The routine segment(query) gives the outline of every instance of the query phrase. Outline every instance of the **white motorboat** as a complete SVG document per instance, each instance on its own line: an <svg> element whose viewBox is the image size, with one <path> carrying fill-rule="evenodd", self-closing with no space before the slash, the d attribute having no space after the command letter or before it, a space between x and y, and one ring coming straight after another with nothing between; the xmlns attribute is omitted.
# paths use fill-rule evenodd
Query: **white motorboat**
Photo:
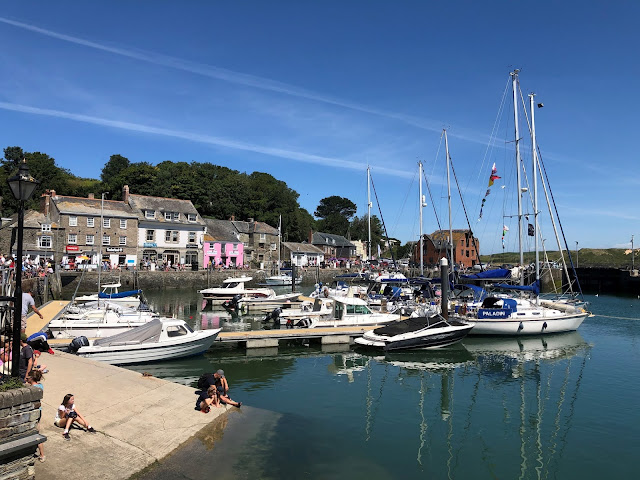
<svg viewBox="0 0 640 480"><path fill-rule="evenodd" d="M391 322L399 321L401 317L399 313L384 313L372 311L368 306L366 301L355 297L334 297L333 304L331 312L326 315L320 316L316 318L312 318L310 324L304 326L311 328L316 327L364 326L369 326L385 324Z"/></svg>
<svg viewBox="0 0 640 480"><path fill-rule="evenodd" d="M225 308L237 308L244 312L269 312L276 308L287 309L291 308L295 306L300 306L302 302L299 301L300 293L294 292L290 293L275 295L267 297L234 297L234 299L224 303Z"/></svg>
<svg viewBox="0 0 640 480"><path fill-rule="evenodd" d="M281 270L279 274L267 277L264 283L265 285L278 286L287 286L292 284L292 275L291 271ZM298 276L295 280L295 285L300 285L302 281L302 277Z"/></svg>
<svg viewBox="0 0 640 480"><path fill-rule="evenodd" d="M286 308L288 309L277 308L268 314L263 321L267 322L271 320L281 325L292 326L296 326L302 321L301 326L313 324L313 320L317 320L321 318L330 316L332 312L333 300L316 298L313 302L306 301L301 303L300 308Z"/></svg>
<svg viewBox="0 0 640 480"><path fill-rule="evenodd" d="M214 329L193 331L191 327L182 320L171 318L158 318L144 325L114 336L91 341L90 345L80 347L76 353L80 356L116 365L163 361L203 354L209 349L222 329Z"/></svg>
<svg viewBox="0 0 640 480"><path fill-rule="evenodd" d="M464 338L473 327L473 323L464 322L457 319L446 319L440 315L434 315L430 317L423 317L411 318L365 332L363 336L354 340L359 345L381 349L385 351L413 349L420 349L441 348L458 342Z"/></svg>
<svg viewBox="0 0 640 480"><path fill-rule="evenodd" d="M244 299L245 297L254 298L263 298L276 295L272 288L247 288L246 284L254 278L245 275L241 277L234 277L225 279L221 286L204 289L199 291L203 296L204 299L210 301L214 304L221 304L226 301L232 299L237 295L241 295Z"/></svg>
<svg viewBox="0 0 640 480"><path fill-rule="evenodd" d="M133 290L120 292L121 283L118 283L102 285L100 293L82 296L74 298L76 303L81 303L106 300L129 308L138 308L141 302L140 298L141 290Z"/></svg>
<svg viewBox="0 0 640 480"><path fill-rule="evenodd" d="M94 307L72 306L59 317L50 321L48 327L56 338L74 338L78 336L85 336L91 338L105 337L121 333L132 328L141 326L159 317L157 313L146 310L130 309L114 303L99 301Z"/></svg>

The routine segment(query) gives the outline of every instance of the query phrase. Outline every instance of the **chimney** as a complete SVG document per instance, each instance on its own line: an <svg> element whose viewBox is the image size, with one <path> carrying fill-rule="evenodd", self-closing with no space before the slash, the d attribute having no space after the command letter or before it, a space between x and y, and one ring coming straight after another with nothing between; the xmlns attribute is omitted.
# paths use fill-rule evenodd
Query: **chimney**
<svg viewBox="0 0 640 480"><path fill-rule="evenodd" d="M124 185L123 187L122 194L122 198L124 203L127 204L129 199L129 187L128 185Z"/></svg>
<svg viewBox="0 0 640 480"><path fill-rule="evenodd" d="M95 194L93 193L89 193L88 195L88 199L95 199Z"/></svg>
<svg viewBox="0 0 640 480"><path fill-rule="evenodd" d="M313 240L313 232L310 228L309 233L309 244L312 244Z"/></svg>
<svg viewBox="0 0 640 480"><path fill-rule="evenodd" d="M45 193L42 194L41 198L40 207L40 211L47 217L49 216L50 212L50 204L51 198L50 191L46 189Z"/></svg>
<svg viewBox="0 0 640 480"><path fill-rule="evenodd" d="M235 221L235 215L232 214L230 218L230 221Z"/></svg>

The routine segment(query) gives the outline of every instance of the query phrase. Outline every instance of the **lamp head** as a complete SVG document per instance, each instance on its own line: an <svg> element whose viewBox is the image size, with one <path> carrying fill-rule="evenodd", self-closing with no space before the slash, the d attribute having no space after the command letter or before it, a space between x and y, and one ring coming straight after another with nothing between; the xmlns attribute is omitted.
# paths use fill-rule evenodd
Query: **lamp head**
<svg viewBox="0 0 640 480"><path fill-rule="evenodd" d="M7 179L7 182L16 200L23 201L29 200L39 183L34 177L30 175L28 167L24 157L18 170L17 174Z"/></svg>

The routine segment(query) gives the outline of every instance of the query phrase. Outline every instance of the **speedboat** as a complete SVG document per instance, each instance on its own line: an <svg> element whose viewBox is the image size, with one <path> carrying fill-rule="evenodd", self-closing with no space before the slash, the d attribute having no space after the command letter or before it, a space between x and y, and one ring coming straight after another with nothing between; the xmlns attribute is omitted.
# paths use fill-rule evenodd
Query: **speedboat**
<svg viewBox="0 0 640 480"><path fill-rule="evenodd" d="M204 299L212 302L212 304L221 304L226 301L233 299L237 294L243 297L257 298L275 296L275 292L270 288L247 288L245 285L254 278L247 276L235 277L225 279L221 286L204 289L199 291L203 296Z"/></svg>
<svg viewBox="0 0 640 480"><path fill-rule="evenodd" d="M175 318L158 318L144 325L114 336L90 341L88 345L71 352L83 357L89 358L117 365L163 361L203 354L210 348L220 332L222 328L195 331L183 321Z"/></svg>
<svg viewBox="0 0 640 480"><path fill-rule="evenodd" d="M360 298L354 297L335 297L333 300L332 310L327 314L312 319L307 325L303 325L311 328L316 327L366 326L370 326L384 324L398 321L402 318L399 313L385 313L372 311L368 306L366 301Z"/></svg>
<svg viewBox="0 0 640 480"><path fill-rule="evenodd" d="M77 297L75 299L76 303L81 303L102 300L106 300L130 308L138 308L141 302L140 298L141 290L132 290L120 292L121 283L118 283L102 285L102 289L99 293Z"/></svg>
<svg viewBox="0 0 640 480"><path fill-rule="evenodd" d="M292 274L291 270L286 270L282 269L284 270L280 270L279 274L267 277L264 283L265 285L276 286L286 286L292 284ZM298 275L295 279L295 285L300 285L302 281L302 277Z"/></svg>
<svg viewBox="0 0 640 480"><path fill-rule="evenodd" d="M90 303L88 307L78 306L72 306L59 317L50 321L48 327L53 334L54 338L74 338L78 336L85 336L91 338L105 337L121 333L135 327L141 326L159 317L157 313L146 310L128 308L113 303L100 301L94 305Z"/></svg>
<svg viewBox="0 0 640 480"><path fill-rule="evenodd" d="M288 309L277 308L272 311L264 318L263 322L267 322L271 320L282 325L291 326L295 326L302 321L300 325L309 324L311 320L329 316L332 312L332 308L333 300L316 298L313 302L307 301L302 302L299 308L286 308Z"/></svg>
<svg viewBox="0 0 640 480"><path fill-rule="evenodd" d="M359 345L381 349L385 351L411 349L422 349L439 348L457 343L465 337L475 325L455 319L446 319L438 314L430 317L423 317L411 318L365 332L362 337L356 338L355 342Z"/></svg>

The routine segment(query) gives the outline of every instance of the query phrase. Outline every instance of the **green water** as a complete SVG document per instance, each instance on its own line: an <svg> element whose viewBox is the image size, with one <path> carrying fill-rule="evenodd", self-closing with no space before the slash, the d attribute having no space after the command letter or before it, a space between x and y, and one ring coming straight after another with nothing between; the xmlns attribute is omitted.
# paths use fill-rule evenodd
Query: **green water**
<svg viewBox="0 0 640 480"><path fill-rule="evenodd" d="M278 356L249 356L243 351L220 347L203 357L138 367L159 377L192 386L202 372L223 368L231 385L231 396L245 405L196 439L141 478L206 478L209 471L217 478L348 478L368 480L394 478L580 479L635 478L635 460L640 449L640 415L637 411L640 388L640 300L605 296L587 298L595 315L586 320L577 333L521 339L469 337L453 349L373 356L349 350L334 353L303 346L280 349ZM190 291L146 292L153 307L205 326L221 325L226 328L259 328L260 324L202 309L199 298Z"/></svg>

